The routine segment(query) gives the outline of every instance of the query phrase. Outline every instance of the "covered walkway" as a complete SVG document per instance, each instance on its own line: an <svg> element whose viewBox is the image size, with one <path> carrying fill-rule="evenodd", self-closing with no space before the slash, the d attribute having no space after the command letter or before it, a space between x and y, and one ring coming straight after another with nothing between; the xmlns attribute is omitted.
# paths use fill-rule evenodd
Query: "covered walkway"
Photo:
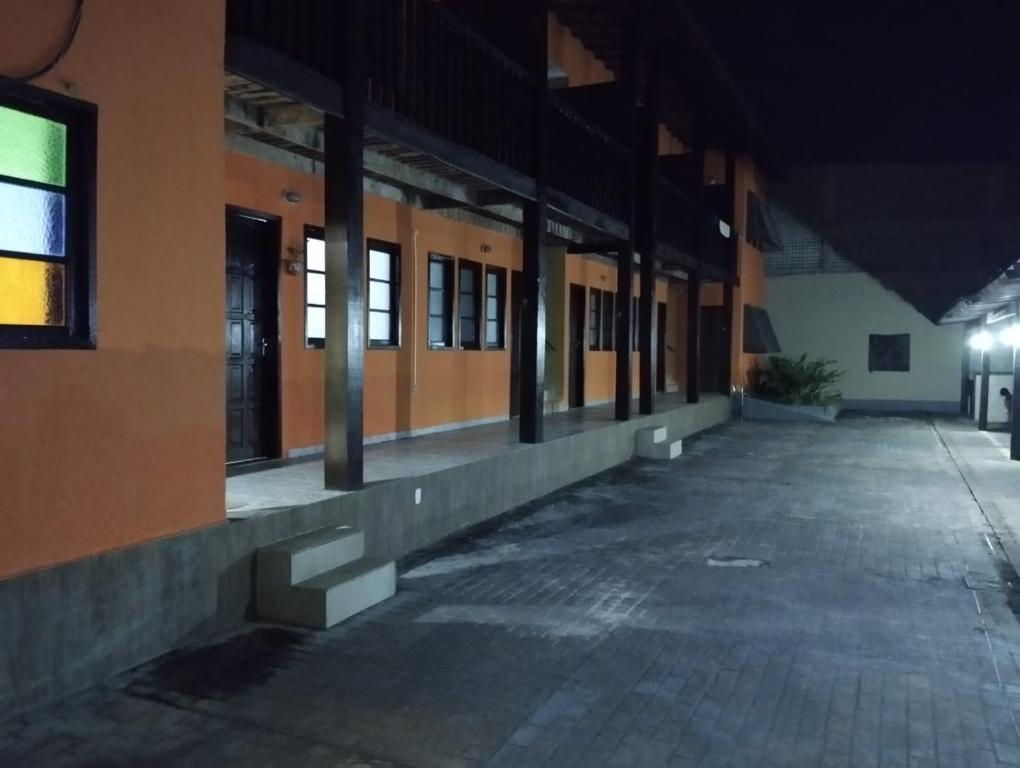
<svg viewBox="0 0 1020 768"><path fill-rule="evenodd" d="M43 712L0 723L0 763L50 766L88 764L343 766L823 766L988 766L1020 764L1020 627L1014 612L1016 575L983 500L980 475L995 470L994 457L959 439L956 423L901 418L849 418L830 426L730 423L691 439L684 456L673 463L632 462L543 499L481 531L403 561L397 597L324 634L264 624L176 652Z"/></svg>
<svg viewBox="0 0 1020 768"><path fill-rule="evenodd" d="M365 446L365 482L369 484L429 474L524 449L516 419L439 432L426 435ZM287 466L240 474L228 478L226 508L229 519L241 519L266 514L275 510L309 504L344 494L340 492L326 490L323 485L323 460L317 459L293 462ZM608 403L545 415L545 440L549 441L605 427L615 422L613 404ZM682 392L655 395L655 412L660 413L686 407L686 396ZM712 400L716 395L703 394L702 398ZM632 411L637 414L637 400Z"/></svg>

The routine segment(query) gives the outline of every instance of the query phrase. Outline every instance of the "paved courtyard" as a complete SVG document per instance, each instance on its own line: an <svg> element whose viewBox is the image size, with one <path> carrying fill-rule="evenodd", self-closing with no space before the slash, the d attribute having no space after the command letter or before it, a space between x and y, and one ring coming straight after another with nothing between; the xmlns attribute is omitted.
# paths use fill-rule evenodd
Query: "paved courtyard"
<svg viewBox="0 0 1020 768"><path fill-rule="evenodd" d="M829 425L729 424L688 442L685 455L675 463L633 462L532 505L500 523L405 562L396 598L327 633L256 624L207 645L182 650L41 711L0 723L0 765L181 766L627 766L1020 766L1020 633L1009 583L1017 577L934 425L922 419L856 418Z"/></svg>

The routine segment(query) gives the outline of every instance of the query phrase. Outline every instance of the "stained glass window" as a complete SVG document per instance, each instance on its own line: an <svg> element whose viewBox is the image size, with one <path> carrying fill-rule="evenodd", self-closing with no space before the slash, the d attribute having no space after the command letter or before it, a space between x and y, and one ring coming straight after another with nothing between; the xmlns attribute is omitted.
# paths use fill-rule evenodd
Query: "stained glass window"
<svg viewBox="0 0 1020 768"><path fill-rule="evenodd" d="M0 256L0 325L59 326L64 325L64 265L49 262Z"/></svg>
<svg viewBox="0 0 1020 768"><path fill-rule="evenodd" d="M81 342L91 343L89 269L91 265L91 208L86 204L93 190L83 184L92 175L85 163L94 163L95 110L93 106L33 89L31 101L23 99L23 93L0 88L0 346L79 346Z"/></svg>
<svg viewBox="0 0 1020 768"><path fill-rule="evenodd" d="M66 141L67 127L63 124L38 116L0 105L0 136L4 137L0 145L0 175L51 186L64 187L66 183Z"/></svg>
<svg viewBox="0 0 1020 768"><path fill-rule="evenodd" d="M64 257L65 225L65 195L32 187L0 182L0 251L4 251L55 257Z"/></svg>

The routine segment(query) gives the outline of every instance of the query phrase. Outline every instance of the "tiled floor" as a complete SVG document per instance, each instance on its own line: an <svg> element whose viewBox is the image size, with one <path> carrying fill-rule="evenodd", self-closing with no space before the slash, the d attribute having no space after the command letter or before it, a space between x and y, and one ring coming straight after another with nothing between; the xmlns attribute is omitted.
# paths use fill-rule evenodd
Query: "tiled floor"
<svg viewBox="0 0 1020 768"><path fill-rule="evenodd" d="M935 766L965 768L1020 765L1020 625L1015 573L964 472L1017 473L1020 467L995 457L951 456L946 444L988 446L985 438L907 418L849 418L834 425L731 423L690 440L684 456L674 462L634 461L530 505L520 513L402 563L398 595L328 632L314 632L262 624L180 650L59 704L0 723L0 766L328 766L332 768L682 768Z"/></svg>
<svg viewBox="0 0 1020 768"><path fill-rule="evenodd" d="M428 474L515 450L518 446L518 421L508 421L365 446L365 479L368 484L397 478ZM296 463L286 467L233 476L227 479L226 515L233 520L269 513L277 509L309 504L341 494L323 488L323 462L317 459ZM545 419L546 440L551 440L595 428L614 419L613 404L578 409L549 415ZM680 393L659 394L655 400L656 411L671 410L686 406L685 394Z"/></svg>

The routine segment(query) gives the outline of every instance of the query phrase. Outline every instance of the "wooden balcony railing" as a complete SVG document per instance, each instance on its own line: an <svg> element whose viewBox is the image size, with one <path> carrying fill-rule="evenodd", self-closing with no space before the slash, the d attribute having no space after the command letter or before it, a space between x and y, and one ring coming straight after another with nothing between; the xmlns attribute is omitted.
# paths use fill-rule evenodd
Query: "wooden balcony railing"
<svg viewBox="0 0 1020 768"><path fill-rule="evenodd" d="M366 88L368 102L453 145L464 147L524 176L532 175L532 79L525 69L434 0L370 0L365 4ZM629 149L552 93L548 103L548 187L619 223L628 221L627 186L630 160ZM227 30L230 37L256 43L338 83L344 82L343 42L346 4L332 0L228 0ZM720 233L718 217L698 205L674 184L659 178L657 193L658 238L691 257L699 253L706 264L720 272L733 273L731 241Z"/></svg>
<svg viewBox="0 0 1020 768"><path fill-rule="evenodd" d="M371 0L368 4L368 98L372 103L398 114L441 137L471 149L517 171L527 174L531 166L531 83L527 72L442 6L430 0Z"/></svg>
<svg viewBox="0 0 1020 768"><path fill-rule="evenodd" d="M342 82L344 76L341 32L343 20L343 3L324 0L228 0L226 23L228 35L256 42L337 82Z"/></svg>
<svg viewBox="0 0 1020 768"><path fill-rule="evenodd" d="M657 192L657 233L660 240L687 255L700 257L702 263L716 271L731 276L734 268L732 240L724 235L718 217L712 212L702 207L678 187L660 177Z"/></svg>
<svg viewBox="0 0 1020 768"><path fill-rule="evenodd" d="M621 221L627 221L627 181L629 174L630 155L628 149L602 130L588 122L564 102L552 97L549 103L549 141L548 154L550 187L555 189L594 209Z"/></svg>
<svg viewBox="0 0 1020 768"><path fill-rule="evenodd" d="M518 173L532 174L532 81L528 72L434 0L372 0L366 3L367 93L369 102L399 116L438 137L470 149ZM228 0L228 35L260 44L338 82L343 82L342 36L345 4L323 0ZM627 163L627 150L554 98L549 105L549 186L603 213L623 220L624 200L620 190Z"/></svg>

